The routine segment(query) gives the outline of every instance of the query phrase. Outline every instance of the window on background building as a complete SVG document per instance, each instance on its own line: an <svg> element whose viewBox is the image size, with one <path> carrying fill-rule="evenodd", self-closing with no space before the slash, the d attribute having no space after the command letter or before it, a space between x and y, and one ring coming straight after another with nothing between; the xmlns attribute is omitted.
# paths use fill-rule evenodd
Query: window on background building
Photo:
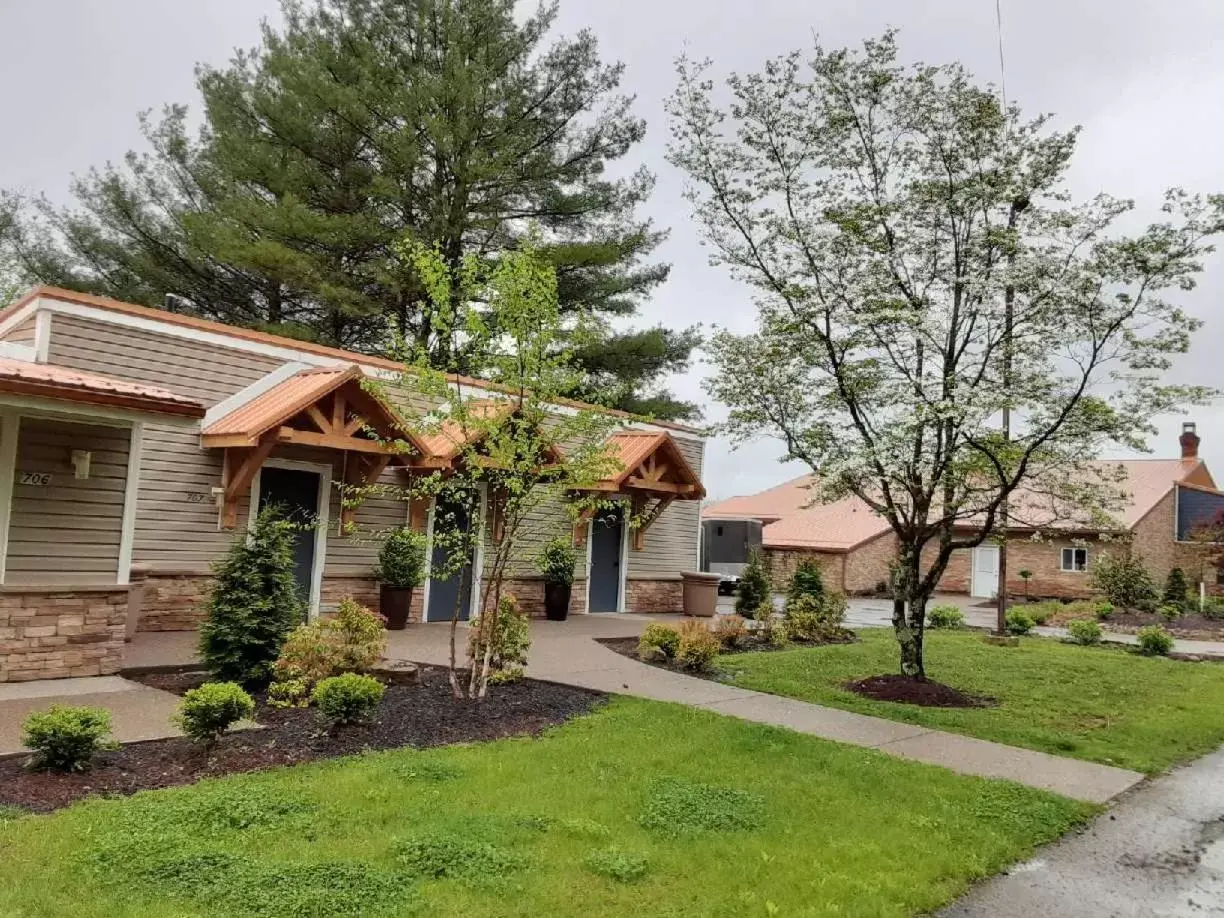
<svg viewBox="0 0 1224 918"><path fill-rule="evenodd" d="M1087 569L1087 548L1063 548L1061 552L1061 570L1065 572L1085 572Z"/></svg>

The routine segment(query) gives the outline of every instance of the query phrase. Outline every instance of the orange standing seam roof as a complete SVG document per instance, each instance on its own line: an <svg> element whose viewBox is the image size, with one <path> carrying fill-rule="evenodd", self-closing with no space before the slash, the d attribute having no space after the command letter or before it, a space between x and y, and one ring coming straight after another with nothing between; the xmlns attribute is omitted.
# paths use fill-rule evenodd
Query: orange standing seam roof
<svg viewBox="0 0 1224 918"><path fill-rule="evenodd" d="M206 427L202 432L204 436L246 435L254 442L265 432L286 422L349 380L361 378L361 371L355 366L341 368L325 368L304 370L279 383Z"/></svg>
<svg viewBox="0 0 1224 918"><path fill-rule="evenodd" d="M598 482L601 489L612 489L622 487L626 481L651 455L661 450L667 453L683 483L695 485L700 489L692 495L695 499L704 496L704 490L698 477L668 432L634 431L621 431L608 438L607 447L611 457L620 465L621 471L616 475Z"/></svg>
<svg viewBox="0 0 1224 918"><path fill-rule="evenodd" d="M204 417L205 407L199 402L156 386L133 383L53 365L36 363L9 358L0 358L0 392L31 396L196 418Z"/></svg>

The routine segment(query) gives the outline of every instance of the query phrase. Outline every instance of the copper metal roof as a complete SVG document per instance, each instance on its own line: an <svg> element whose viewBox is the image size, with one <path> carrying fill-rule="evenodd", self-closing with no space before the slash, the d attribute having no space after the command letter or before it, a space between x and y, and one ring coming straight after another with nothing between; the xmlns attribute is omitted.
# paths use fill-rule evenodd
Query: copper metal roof
<svg viewBox="0 0 1224 918"><path fill-rule="evenodd" d="M209 425L203 431L204 436L244 435L250 437L253 442L265 432L284 423L348 381L361 379L362 373L357 366L338 368L324 368L304 370L288 378Z"/></svg>
<svg viewBox="0 0 1224 918"><path fill-rule="evenodd" d="M0 358L0 392L121 408L196 418L205 416L205 408L200 402L152 385L134 383L48 364L41 364L9 358Z"/></svg>
<svg viewBox="0 0 1224 918"><path fill-rule="evenodd" d="M700 480L671 436L666 432L628 430L616 433L609 438L607 445L611 458L619 464L621 472L598 483L602 490L623 486L633 473L652 455L659 451L667 452L667 459L673 466L682 483L698 486L699 492L693 492L694 499L705 495Z"/></svg>

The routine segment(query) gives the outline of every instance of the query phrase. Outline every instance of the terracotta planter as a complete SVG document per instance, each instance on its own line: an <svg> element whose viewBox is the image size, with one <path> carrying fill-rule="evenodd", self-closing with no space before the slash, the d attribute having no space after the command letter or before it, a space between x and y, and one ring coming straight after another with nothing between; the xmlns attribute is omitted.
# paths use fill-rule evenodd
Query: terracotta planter
<svg viewBox="0 0 1224 918"><path fill-rule="evenodd" d="M545 610L547 619L553 621L563 621L567 619L572 589L572 584L546 583L544 587Z"/></svg>
<svg viewBox="0 0 1224 918"><path fill-rule="evenodd" d="M409 619L412 596L414 591L414 587L396 587L381 583L379 597L380 613L386 621L386 629L391 630L401 630L405 629Z"/></svg>

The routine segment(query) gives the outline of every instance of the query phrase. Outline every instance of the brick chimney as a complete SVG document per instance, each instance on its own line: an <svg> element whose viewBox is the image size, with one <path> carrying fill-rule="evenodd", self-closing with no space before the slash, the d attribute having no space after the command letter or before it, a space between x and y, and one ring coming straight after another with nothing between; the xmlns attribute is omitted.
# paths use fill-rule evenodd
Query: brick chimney
<svg viewBox="0 0 1224 918"><path fill-rule="evenodd" d="M1181 459L1186 460L1197 460L1200 439L1196 432L1196 424L1192 421L1183 422L1179 443L1181 448Z"/></svg>

